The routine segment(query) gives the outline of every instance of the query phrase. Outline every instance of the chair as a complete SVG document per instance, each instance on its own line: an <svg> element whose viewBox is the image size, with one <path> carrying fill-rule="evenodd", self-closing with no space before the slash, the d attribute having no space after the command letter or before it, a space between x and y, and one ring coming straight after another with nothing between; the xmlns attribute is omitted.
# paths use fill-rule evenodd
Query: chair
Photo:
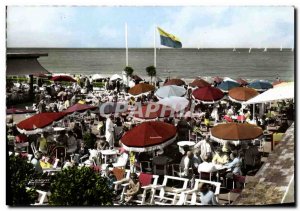
<svg viewBox="0 0 300 211"><path fill-rule="evenodd" d="M117 191L120 187L120 185L128 181L129 181L130 175L130 170L126 170L122 168L118 168L114 167L112 170L112 171L115 176L117 181L113 182L115 191Z"/></svg>
<svg viewBox="0 0 300 211"><path fill-rule="evenodd" d="M66 156L66 149L65 147L57 146L59 147L55 147L54 150L55 157L60 159L63 160L64 160L64 159Z"/></svg>
<svg viewBox="0 0 300 211"><path fill-rule="evenodd" d="M37 152L36 147L33 141L30 145L33 153L34 154Z"/></svg>
<svg viewBox="0 0 300 211"><path fill-rule="evenodd" d="M151 163L152 162L146 161L141 161L140 164L140 171L143 172L152 172Z"/></svg>
<svg viewBox="0 0 300 211"><path fill-rule="evenodd" d="M141 205L145 205L146 204L146 200L147 194L150 190L152 195L153 194L152 189L153 186L157 185L158 180L159 176L158 175L154 175L141 172L142 173L137 173L139 177L139 181L141 185L142 193L138 194L136 198L131 201ZM129 185L129 183L122 184L123 188L124 186L121 196L121 201L123 201L125 194Z"/></svg>
<svg viewBox="0 0 300 211"><path fill-rule="evenodd" d="M128 161L129 156L128 155L127 153L123 153L117 158L117 162L112 164L114 168L115 167L118 167L125 168Z"/></svg>
<svg viewBox="0 0 300 211"><path fill-rule="evenodd" d="M200 185L203 184L208 184L214 186L214 194L216 198L217 203L218 201L218 196L220 192L221 187L221 183L220 182L216 182L205 180L199 179L195 179L195 183L193 189L191 190L185 191L181 193L180 199L177 203L176 205L201 205L201 202L199 202L200 196Z"/></svg>
<svg viewBox="0 0 300 211"><path fill-rule="evenodd" d="M153 186L152 191L153 193L151 197L150 204L155 205L176 205L176 204L180 197L180 193L183 191L187 190L189 179L170 176L164 176L164 179L162 185L159 185ZM172 180L174 185L173 187L167 186L169 180ZM158 190L158 195L157 193Z"/></svg>
<svg viewBox="0 0 300 211"><path fill-rule="evenodd" d="M182 177L182 174L183 170L181 166L179 165L181 164L171 164L172 172L172 176L175 176Z"/></svg>
<svg viewBox="0 0 300 211"><path fill-rule="evenodd" d="M274 147L281 141L284 134L285 133L274 133L273 136L273 147Z"/></svg>
<svg viewBox="0 0 300 211"><path fill-rule="evenodd" d="M48 196L50 196L50 192L40 191L42 190L37 190L35 191L39 194L38 198L38 202L32 205L39 205L37 206L43 205L47 205L48 203Z"/></svg>
<svg viewBox="0 0 300 211"><path fill-rule="evenodd" d="M199 175L199 179L207 180L212 181L212 172L201 172L200 170Z"/></svg>
<svg viewBox="0 0 300 211"><path fill-rule="evenodd" d="M231 199L231 194L234 194L235 195L234 200L231 201L235 201L240 194L241 194L242 190L245 186L246 180L246 176L237 175L233 174L233 187L228 194L228 202L230 205ZM242 184L242 188L239 188L235 187L235 183L239 183Z"/></svg>
<svg viewBox="0 0 300 211"><path fill-rule="evenodd" d="M162 156L156 156L158 157L154 157L152 161L153 169L153 173L156 175L167 175L168 163L168 161L166 157Z"/></svg>

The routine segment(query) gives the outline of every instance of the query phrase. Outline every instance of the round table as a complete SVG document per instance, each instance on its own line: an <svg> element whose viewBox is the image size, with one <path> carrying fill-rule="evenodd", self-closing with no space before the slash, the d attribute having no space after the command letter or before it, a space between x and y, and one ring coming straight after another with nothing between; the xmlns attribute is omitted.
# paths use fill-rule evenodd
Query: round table
<svg viewBox="0 0 300 211"><path fill-rule="evenodd" d="M54 127L53 130L56 131L56 132L65 130L65 128L61 127Z"/></svg>
<svg viewBox="0 0 300 211"><path fill-rule="evenodd" d="M190 150L195 144L195 142L189 141L179 141L181 142L177 142L177 145L179 146L179 150L183 155L185 152L184 147L188 147Z"/></svg>
<svg viewBox="0 0 300 211"><path fill-rule="evenodd" d="M101 150L100 152L102 156L103 158L104 156L104 164L107 164L107 157L110 156L116 156L118 152L117 150L112 150L108 149L110 150Z"/></svg>
<svg viewBox="0 0 300 211"><path fill-rule="evenodd" d="M181 147L186 146L187 146L191 147L195 145L195 142L189 141L179 141L181 142L177 142L177 145Z"/></svg>

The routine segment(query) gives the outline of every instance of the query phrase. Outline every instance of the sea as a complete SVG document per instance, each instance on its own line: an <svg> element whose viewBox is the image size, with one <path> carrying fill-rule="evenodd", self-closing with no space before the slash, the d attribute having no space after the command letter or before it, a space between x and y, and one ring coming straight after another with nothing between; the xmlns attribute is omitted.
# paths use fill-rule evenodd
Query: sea
<svg viewBox="0 0 300 211"><path fill-rule="evenodd" d="M157 76L164 78L168 77L172 78L193 79L197 77L202 77L204 78L217 76L222 77L229 77L234 79L241 78L249 80L261 79L273 82L278 76L281 80L288 81L294 81L295 67L294 51L287 49L271 48L266 51L263 48L259 49L251 49L251 53L247 48L241 49L237 48L234 52L232 48L213 49L181 48L182 49L158 48L156 50L157 63L156 67L157 71ZM38 60L42 66L53 73L61 73L90 75L98 73L107 76L114 74L122 74L122 71L126 65L126 52L124 48L13 48L8 48L7 52L49 53L47 57L40 57ZM134 73L142 77L148 76L144 68L154 64L154 48L128 48L128 64L134 69Z"/></svg>

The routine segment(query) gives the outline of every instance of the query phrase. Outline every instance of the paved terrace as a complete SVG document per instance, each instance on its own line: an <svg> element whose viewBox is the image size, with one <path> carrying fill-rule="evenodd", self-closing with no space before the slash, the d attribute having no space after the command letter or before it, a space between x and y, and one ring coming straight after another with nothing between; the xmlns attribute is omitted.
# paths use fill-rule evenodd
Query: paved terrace
<svg viewBox="0 0 300 211"><path fill-rule="evenodd" d="M284 203L295 203L294 184L294 160L295 156L294 139L294 124L285 132L283 139L275 148L270 154L266 161L256 175L248 180L245 188L240 196L233 204L236 205L274 205Z"/></svg>

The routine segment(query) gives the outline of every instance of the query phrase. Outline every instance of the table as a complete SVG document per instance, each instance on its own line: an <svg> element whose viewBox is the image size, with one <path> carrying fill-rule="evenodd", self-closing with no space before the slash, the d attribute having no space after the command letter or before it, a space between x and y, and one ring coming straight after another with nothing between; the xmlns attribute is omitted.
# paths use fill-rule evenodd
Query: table
<svg viewBox="0 0 300 211"><path fill-rule="evenodd" d="M187 147L190 149L195 145L195 142L189 141L180 141L178 142L177 143L178 147L179 145L179 152L183 154L185 153L184 147L186 146Z"/></svg>
<svg viewBox="0 0 300 211"><path fill-rule="evenodd" d="M65 128L61 127L54 127L53 130L56 131L56 132L65 130Z"/></svg>
<svg viewBox="0 0 300 211"><path fill-rule="evenodd" d="M116 156L118 152L117 150L112 150L108 149L110 150L100 150L100 152L102 156L103 158L104 156L104 164L107 164L107 157L112 156Z"/></svg>

